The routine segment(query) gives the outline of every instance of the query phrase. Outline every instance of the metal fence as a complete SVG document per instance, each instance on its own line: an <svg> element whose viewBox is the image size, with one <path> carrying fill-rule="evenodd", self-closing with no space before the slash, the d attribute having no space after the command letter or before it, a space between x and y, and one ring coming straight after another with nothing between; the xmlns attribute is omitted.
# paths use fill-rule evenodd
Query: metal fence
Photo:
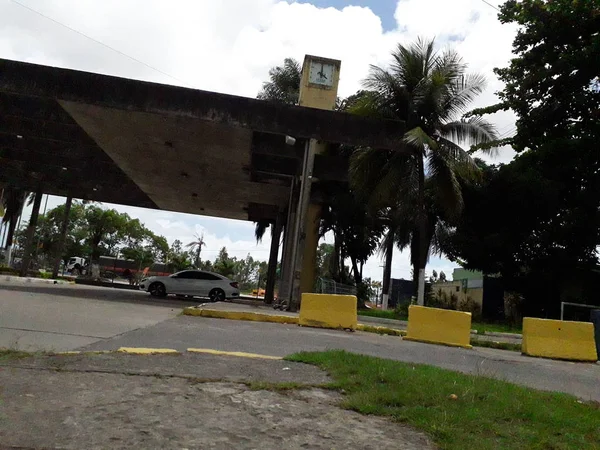
<svg viewBox="0 0 600 450"><path fill-rule="evenodd" d="M327 294L354 295L358 294L355 286L338 283L333 280L326 279L322 278L318 278L316 286L316 293Z"/></svg>

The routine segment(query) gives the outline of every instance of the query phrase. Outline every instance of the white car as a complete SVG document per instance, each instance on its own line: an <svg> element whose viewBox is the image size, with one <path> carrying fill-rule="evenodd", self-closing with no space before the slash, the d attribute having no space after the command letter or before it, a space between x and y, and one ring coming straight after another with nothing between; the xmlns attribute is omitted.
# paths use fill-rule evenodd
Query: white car
<svg viewBox="0 0 600 450"><path fill-rule="evenodd" d="M221 275L215 273L196 270L184 270L168 276L156 276L143 279L140 283L139 288L150 293L154 297L164 297L170 294L189 296L208 297L212 302L223 301L227 299L237 298L240 295L238 283L231 280Z"/></svg>

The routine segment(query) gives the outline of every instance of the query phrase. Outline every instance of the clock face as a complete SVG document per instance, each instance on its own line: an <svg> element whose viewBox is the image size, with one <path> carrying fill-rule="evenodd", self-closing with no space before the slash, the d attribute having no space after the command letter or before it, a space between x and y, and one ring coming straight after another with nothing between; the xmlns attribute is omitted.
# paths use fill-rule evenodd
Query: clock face
<svg viewBox="0 0 600 450"><path fill-rule="evenodd" d="M310 65L309 80L310 83L325 86L333 86L334 67L333 65L317 61L311 61Z"/></svg>

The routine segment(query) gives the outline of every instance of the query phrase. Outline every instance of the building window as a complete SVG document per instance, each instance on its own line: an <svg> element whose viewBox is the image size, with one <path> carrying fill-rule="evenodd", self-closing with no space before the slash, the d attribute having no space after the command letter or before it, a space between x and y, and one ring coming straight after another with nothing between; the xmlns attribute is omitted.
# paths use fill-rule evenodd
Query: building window
<svg viewBox="0 0 600 450"><path fill-rule="evenodd" d="M456 286L456 292L460 292L460 286Z"/></svg>

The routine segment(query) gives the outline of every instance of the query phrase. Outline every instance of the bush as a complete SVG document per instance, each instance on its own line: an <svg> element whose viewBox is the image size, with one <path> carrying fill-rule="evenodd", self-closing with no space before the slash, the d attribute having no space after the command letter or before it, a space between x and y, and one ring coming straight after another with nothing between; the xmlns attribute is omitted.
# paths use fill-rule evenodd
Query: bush
<svg viewBox="0 0 600 450"><path fill-rule="evenodd" d="M473 300L471 297L467 296L465 300L460 301L457 308L459 311L470 312L472 315L472 321L477 322L481 321L482 315L482 310L481 305Z"/></svg>
<svg viewBox="0 0 600 450"><path fill-rule="evenodd" d="M0 274L9 275L18 275L19 273L19 271L18 270L7 266L2 266L4 267L0 267Z"/></svg>
<svg viewBox="0 0 600 450"><path fill-rule="evenodd" d="M52 277L52 273L50 272L40 272L39 275L40 278L45 279L51 279Z"/></svg>
<svg viewBox="0 0 600 450"><path fill-rule="evenodd" d="M522 311L524 298L521 294L514 292L505 292L504 297L504 302L505 316L506 322L511 325L520 327L522 325L523 313Z"/></svg>
<svg viewBox="0 0 600 450"><path fill-rule="evenodd" d="M441 289L437 289L439 290L435 293L431 293L428 297L427 302L427 306L439 308L446 309L456 310L458 305L459 300L458 296L454 293L449 294Z"/></svg>

